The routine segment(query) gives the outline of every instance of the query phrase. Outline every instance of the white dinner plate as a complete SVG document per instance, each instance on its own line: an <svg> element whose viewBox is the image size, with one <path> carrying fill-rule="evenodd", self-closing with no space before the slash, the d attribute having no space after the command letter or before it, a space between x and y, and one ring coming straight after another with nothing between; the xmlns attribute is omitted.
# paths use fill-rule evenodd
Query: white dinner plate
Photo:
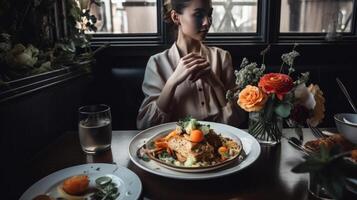
<svg viewBox="0 0 357 200"><path fill-rule="evenodd" d="M63 169L53 173L43 178L37 182L24 192L24 193L20 198L20 200L27 200L32 199L37 196L42 194L46 194L54 198L60 197L58 191L58 186L63 183L64 180L72 176L77 175L84 174L88 176L90 181L90 186L95 186L95 179L102 176L107 176L111 177L113 182L117 184L120 194L116 200L137 200L140 196L142 189L142 185L140 180L138 176L130 170L124 167L112 164L98 163L92 163L88 164L79 165Z"/></svg>
<svg viewBox="0 0 357 200"><path fill-rule="evenodd" d="M179 179L194 180L209 179L223 176L231 174L239 171L247 167L253 163L259 156L261 150L260 145L256 139L248 133L240 129L227 125L213 122L199 121L199 123L203 124L207 124L218 134L222 134L222 136L230 138L239 138L242 143L244 152L245 152L246 156L243 161L232 163L222 168L211 171L193 173L191 172L181 172L176 170L168 169L167 167L163 167L155 161L145 161L137 156L137 150L143 146L146 142L150 140L157 135L165 132L168 133L177 126L175 122L159 125L145 130L141 132L132 139L129 145L129 155L133 163L134 163L139 167L148 172L158 175L171 178Z"/></svg>

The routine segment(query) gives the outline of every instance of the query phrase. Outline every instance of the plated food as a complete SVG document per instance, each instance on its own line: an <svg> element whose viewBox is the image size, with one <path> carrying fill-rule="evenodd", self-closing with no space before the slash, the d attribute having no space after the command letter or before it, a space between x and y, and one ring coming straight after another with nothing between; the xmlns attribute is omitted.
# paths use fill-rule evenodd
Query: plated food
<svg viewBox="0 0 357 200"><path fill-rule="evenodd" d="M142 188L140 180L136 174L124 167L112 164L98 163L79 165L63 169L53 173L45 177L28 188L20 198L20 200L57 200L61 199L72 200L82 200L80 199L91 200L101 199L110 200L136 200L139 198Z"/></svg>
<svg viewBox="0 0 357 200"><path fill-rule="evenodd" d="M261 152L261 146L255 138L245 131L235 127L220 123L204 121L199 121L200 124L209 125L209 128L220 134L224 137L229 138L241 144L242 149L238 157L221 165L212 166L207 168L193 167L179 167L168 164L164 164L160 161L153 160L149 158L142 147L146 147L149 143L157 138L163 137L172 131L176 129L177 122L172 122L158 125L144 130L140 132L130 141L128 151L130 159L136 166L149 173L168 178L187 180L206 180L225 176L237 173L252 165L258 158Z"/></svg>
<svg viewBox="0 0 357 200"><path fill-rule="evenodd" d="M323 145L329 149L333 147L335 145L340 145L343 149L345 151L351 150L353 147L353 145L341 135L337 134L332 135L327 137L320 138L306 142L304 146L308 149L315 152L318 151L319 151L321 145Z"/></svg>
<svg viewBox="0 0 357 200"><path fill-rule="evenodd" d="M68 178L63 182L62 186L59 186L60 189L66 194L72 195L74 196L78 196L82 194L86 193L89 187L89 177L86 175L76 175L69 178Z"/></svg>
<svg viewBox="0 0 357 200"><path fill-rule="evenodd" d="M199 169L200 171L206 169L214 169L218 167L223 166L236 159L241 154L243 147L241 142L237 137L233 138L225 137L221 134L217 133L207 124L200 123L195 118L187 118L178 122L175 129L159 134L148 141L141 150L141 153L146 155L151 159L171 169L177 170L189 168L190 169ZM143 160L147 158L142 155Z"/></svg>
<svg viewBox="0 0 357 200"><path fill-rule="evenodd" d="M84 174L72 176L66 179L61 183L57 187L57 192L50 192L46 194L40 194L33 198L33 200L43 200L47 199L50 200L55 199L78 200L114 200L118 198L120 194L117 184L113 182L111 178L107 176L100 177L95 180L96 185L90 185L90 178Z"/></svg>
<svg viewBox="0 0 357 200"><path fill-rule="evenodd" d="M313 152L319 152L322 145L326 147L328 149L330 149L337 145L341 148L342 151L351 151L351 156L350 158L355 162L357 162L357 147L347 140L346 138L339 134L335 134L330 136L316 139L317 140L312 140L305 143L304 146L308 151Z"/></svg>

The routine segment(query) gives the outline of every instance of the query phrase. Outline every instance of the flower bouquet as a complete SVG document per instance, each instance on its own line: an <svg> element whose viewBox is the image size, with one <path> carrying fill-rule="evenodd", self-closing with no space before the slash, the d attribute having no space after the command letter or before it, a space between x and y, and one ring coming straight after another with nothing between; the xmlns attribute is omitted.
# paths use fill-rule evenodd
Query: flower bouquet
<svg viewBox="0 0 357 200"><path fill-rule="evenodd" d="M295 45L291 52L282 55L282 64L278 73L265 73L266 67L264 63L264 59L271 46L269 46L261 52L263 59L261 66L254 62L250 63L247 58L244 58L241 64L240 69L235 71L236 81L236 87L227 91L227 98L232 101L236 101L241 108L249 113L249 123L248 132L256 138L262 143L274 145L279 143L282 135L283 120L286 120L288 125L294 127L303 127L306 122L315 127L324 118L324 99L323 94L317 85L312 84L308 87L305 86L309 78L309 71L296 76L295 70L293 66L295 58L300 55L295 49L297 45Z"/></svg>

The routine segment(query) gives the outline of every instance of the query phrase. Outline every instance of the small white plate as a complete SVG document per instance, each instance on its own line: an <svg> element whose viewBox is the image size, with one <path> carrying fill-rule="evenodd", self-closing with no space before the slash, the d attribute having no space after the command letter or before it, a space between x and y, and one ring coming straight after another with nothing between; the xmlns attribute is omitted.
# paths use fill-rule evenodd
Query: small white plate
<svg viewBox="0 0 357 200"><path fill-rule="evenodd" d="M239 138L242 143L244 151L247 154L244 160L240 162L234 162L220 169L209 171L193 173L191 172L180 172L176 170L170 169L163 167L155 161L145 161L137 156L137 150L158 134L168 133L177 126L175 122L159 125L145 130L141 132L132 139L129 145L129 155L133 163L144 170L154 174L166 177L178 179L193 180L209 179L223 176L231 174L239 171L245 168L250 165L259 157L261 149L259 144L257 140L252 136L248 133L240 129L224 124L202 121L198 123L207 124L218 134L222 134L222 136L230 138Z"/></svg>
<svg viewBox="0 0 357 200"><path fill-rule="evenodd" d="M138 176L127 168L120 166L111 164L99 163L93 163L91 164L79 165L63 169L53 173L43 178L37 182L24 192L24 193L20 198L20 200L25 200L32 199L37 196L42 194L46 194L54 198L60 197L57 189L59 185L63 183L64 180L70 177L75 175L86 174L89 178L90 182L90 186L95 186L95 179L102 176L107 176L111 177L113 182L117 184L120 194L116 200L137 200L140 196L142 189L142 185L140 180Z"/></svg>

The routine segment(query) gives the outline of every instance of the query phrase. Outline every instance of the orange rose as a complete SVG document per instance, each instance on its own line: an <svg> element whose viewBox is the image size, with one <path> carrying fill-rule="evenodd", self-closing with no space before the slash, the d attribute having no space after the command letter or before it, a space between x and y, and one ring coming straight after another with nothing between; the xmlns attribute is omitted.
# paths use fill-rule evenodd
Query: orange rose
<svg viewBox="0 0 357 200"><path fill-rule="evenodd" d="M294 86L293 81L291 77L285 74L277 73L270 73L261 77L258 86L263 89L262 90L268 94L269 94L273 93L277 95L278 99L282 100L285 94L289 92L293 87Z"/></svg>
<svg viewBox="0 0 357 200"><path fill-rule="evenodd" d="M254 111L258 111L260 110L264 107L265 103L267 100L267 95L259 88L255 86L247 85L239 94L239 98L237 102L240 107L246 111L250 112Z"/></svg>

